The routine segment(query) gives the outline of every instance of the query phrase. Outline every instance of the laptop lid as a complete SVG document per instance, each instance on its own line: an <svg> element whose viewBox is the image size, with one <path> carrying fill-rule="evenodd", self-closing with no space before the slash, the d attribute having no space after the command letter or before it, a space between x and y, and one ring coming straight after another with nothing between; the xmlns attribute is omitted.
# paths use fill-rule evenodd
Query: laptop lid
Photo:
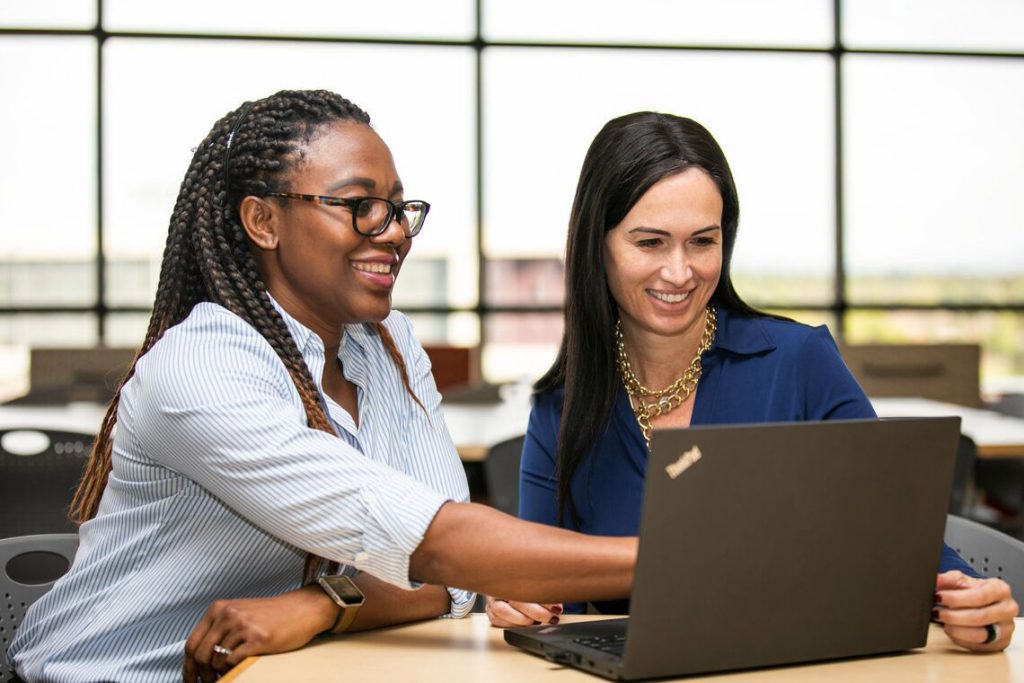
<svg viewBox="0 0 1024 683"><path fill-rule="evenodd" d="M712 426L654 431L646 479L639 554L621 677L631 679L754 667L897 651L925 645L959 435L959 417L812 422L741 426Z"/></svg>

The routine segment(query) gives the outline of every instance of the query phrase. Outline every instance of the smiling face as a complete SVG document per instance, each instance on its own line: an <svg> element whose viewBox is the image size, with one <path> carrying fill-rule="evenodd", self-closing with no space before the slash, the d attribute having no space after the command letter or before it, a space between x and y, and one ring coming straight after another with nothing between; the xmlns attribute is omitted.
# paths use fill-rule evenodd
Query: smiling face
<svg viewBox="0 0 1024 683"><path fill-rule="evenodd" d="M703 312L718 284L722 268L722 196L712 178L700 168L692 167L658 181L636 203L621 222L605 234L604 257L608 286L617 305L627 338L650 334L668 337L700 337L704 323Z"/></svg>
<svg viewBox="0 0 1024 683"><path fill-rule="evenodd" d="M246 197L240 214L256 250L270 294L290 313L329 342L346 324L382 321L391 311L391 293L402 262L412 246L396 220L382 234L367 238L352 228L352 209L345 206L328 206L294 199ZM350 121L327 124L309 141L286 184L287 192L348 198L381 197L396 202L403 200L403 188L388 147L368 125Z"/></svg>

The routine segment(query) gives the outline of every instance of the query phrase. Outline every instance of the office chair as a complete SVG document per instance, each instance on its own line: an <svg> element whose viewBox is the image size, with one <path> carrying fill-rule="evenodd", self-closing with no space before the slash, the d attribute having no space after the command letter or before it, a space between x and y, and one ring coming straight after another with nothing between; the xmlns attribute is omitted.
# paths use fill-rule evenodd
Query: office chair
<svg viewBox="0 0 1024 683"><path fill-rule="evenodd" d="M490 505L506 513L513 515L518 514L519 494L519 467L525 436L519 436L495 444L488 450L484 463L484 471Z"/></svg>
<svg viewBox="0 0 1024 683"><path fill-rule="evenodd" d="M68 519L68 511L95 436L90 434L58 430L26 428L0 430L0 497L4 511L0 519L0 538L47 533L77 533L77 526Z"/></svg>
<svg viewBox="0 0 1024 683"><path fill-rule="evenodd" d="M0 683L5 683L13 679L14 673L7 661L7 649L13 639L18 625L22 620L29 606L46 593L57 579L67 571L72 561L78 545L78 534L44 534L0 539L0 594L7 609L0 610Z"/></svg>
<svg viewBox="0 0 1024 683"><path fill-rule="evenodd" d="M988 577L1001 578L1009 584L1014 595L1019 596L1024 595L1024 542L979 523L953 515L948 515L944 541L955 550L978 572Z"/></svg>
<svg viewBox="0 0 1024 683"><path fill-rule="evenodd" d="M971 438L961 434L957 450L952 488L948 512L953 515L966 516L973 507L975 495L975 469L977 461L977 446Z"/></svg>
<svg viewBox="0 0 1024 683"><path fill-rule="evenodd" d="M869 397L919 397L971 407L981 407L979 370L980 366L980 346L976 344L841 344L839 348L846 365Z"/></svg>

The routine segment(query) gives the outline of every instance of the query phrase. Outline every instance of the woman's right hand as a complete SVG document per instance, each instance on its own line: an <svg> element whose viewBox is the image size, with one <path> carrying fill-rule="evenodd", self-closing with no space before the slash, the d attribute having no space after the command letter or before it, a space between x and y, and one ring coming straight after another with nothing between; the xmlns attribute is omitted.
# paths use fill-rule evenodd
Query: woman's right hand
<svg viewBox="0 0 1024 683"><path fill-rule="evenodd" d="M492 626L504 628L508 627L529 626L541 623L557 624L564 607L560 604L541 604L512 601L486 596L486 611Z"/></svg>

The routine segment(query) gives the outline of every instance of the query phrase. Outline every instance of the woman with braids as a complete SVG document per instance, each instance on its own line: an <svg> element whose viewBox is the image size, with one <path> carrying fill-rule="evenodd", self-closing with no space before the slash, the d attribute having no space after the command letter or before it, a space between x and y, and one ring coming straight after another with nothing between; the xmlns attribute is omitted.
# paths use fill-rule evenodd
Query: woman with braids
<svg viewBox="0 0 1024 683"><path fill-rule="evenodd" d="M406 318L390 309L394 281L430 206L406 198L391 155L362 110L340 96L325 91L284 91L239 108L218 121L194 154L173 212L152 317L140 352L107 413L72 508L81 525L79 550L70 570L28 613L8 651L19 675L29 681L119 681L211 680L249 655L295 649L321 633L367 628L438 616L467 614L476 590L539 601L622 597L629 593L637 540L590 537L520 520L466 501L467 484L443 419L427 359Z"/></svg>
<svg viewBox="0 0 1024 683"><path fill-rule="evenodd" d="M754 310L738 296L731 281L730 264L738 226L738 197L727 160L711 134L695 121L667 114L639 112L611 120L599 132L585 157L569 222L566 255L566 307L564 340L552 368L538 381L521 463L520 515L528 520L604 535L637 535L651 428L704 424L776 422L876 417L871 404L846 367L826 327L813 328ZM936 589L937 616L954 642L973 650L1001 650L1009 644L1017 608L1006 582L981 578L951 549L945 546ZM508 626L547 622L562 611L562 605L487 600L492 624ZM603 611L625 612L622 602L596 605ZM569 604L565 611L580 611L583 605Z"/></svg>

